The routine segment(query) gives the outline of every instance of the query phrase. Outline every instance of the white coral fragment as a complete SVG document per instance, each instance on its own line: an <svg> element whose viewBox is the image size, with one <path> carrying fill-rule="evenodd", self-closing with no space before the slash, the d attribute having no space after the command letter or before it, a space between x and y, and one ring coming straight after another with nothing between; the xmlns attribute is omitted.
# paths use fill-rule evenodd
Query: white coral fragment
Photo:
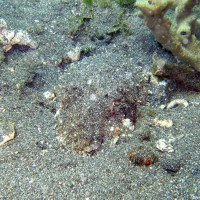
<svg viewBox="0 0 200 200"><path fill-rule="evenodd" d="M158 118L155 118L153 122L154 125L157 126L163 127L170 128L173 124L172 120L170 119L159 120Z"/></svg>
<svg viewBox="0 0 200 200"><path fill-rule="evenodd" d="M174 150L171 144L164 139L158 139L160 140L156 141L156 148L163 152L167 152L170 153L174 152Z"/></svg>
<svg viewBox="0 0 200 200"><path fill-rule="evenodd" d="M6 21L4 19L0 19L0 43L2 48L4 52L7 52L11 50L14 45L18 45L27 46L33 49L36 49L38 46L38 44L30 38L30 37L27 32L22 30L16 31L12 30L8 30L8 27Z"/></svg>
<svg viewBox="0 0 200 200"><path fill-rule="evenodd" d="M54 93L50 91L47 91L43 93L44 97L49 100L53 100L55 98L55 94Z"/></svg>
<svg viewBox="0 0 200 200"><path fill-rule="evenodd" d="M81 50L80 49L76 49L72 51L69 51L67 54L67 55L72 62L80 60Z"/></svg>
<svg viewBox="0 0 200 200"><path fill-rule="evenodd" d="M38 44L37 46L37 43L30 39L30 38L27 32L22 30L19 30L15 35L11 42L12 44L16 44L21 45L29 46L29 47L34 49L37 48Z"/></svg>
<svg viewBox="0 0 200 200"><path fill-rule="evenodd" d="M122 119L123 126L129 129L130 130L134 130L134 126L129 118L124 118L126 119Z"/></svg>
<svg viewBox="0 0 200 200"><path fill-rule="evenodd" d="M189 104L186 100L182 99L176 99L174 100L173 100L169 103L167 104L166 108L169 109L173 108L179 105L183 105L184 107L188 107L189 105Z"/></svg>

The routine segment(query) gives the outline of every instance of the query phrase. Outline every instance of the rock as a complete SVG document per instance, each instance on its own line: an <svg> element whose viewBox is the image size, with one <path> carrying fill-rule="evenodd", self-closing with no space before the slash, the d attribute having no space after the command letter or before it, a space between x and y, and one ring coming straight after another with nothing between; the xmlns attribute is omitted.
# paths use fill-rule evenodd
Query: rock
<svg viewBox="0 0 200 200"><path fill-rule="evenodd" d="M161 162L161 167L165 170L170 173L177 173L180 169L181 165L180 160L173 158L166 158L162 161Z"/></svg>

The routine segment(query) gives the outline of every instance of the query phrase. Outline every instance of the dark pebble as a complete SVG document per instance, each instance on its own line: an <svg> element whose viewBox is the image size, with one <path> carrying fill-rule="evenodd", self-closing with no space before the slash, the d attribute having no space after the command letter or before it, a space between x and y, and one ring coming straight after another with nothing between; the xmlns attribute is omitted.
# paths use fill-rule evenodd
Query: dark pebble
<svg viewBox="0 0 200 200"><path fill-rule="evenodd" d="M170 173L175 173L179 171L181 166L180 160L169 158L171 159L165 159L162 161L161 162L161 167L165 170Z"/></svg>

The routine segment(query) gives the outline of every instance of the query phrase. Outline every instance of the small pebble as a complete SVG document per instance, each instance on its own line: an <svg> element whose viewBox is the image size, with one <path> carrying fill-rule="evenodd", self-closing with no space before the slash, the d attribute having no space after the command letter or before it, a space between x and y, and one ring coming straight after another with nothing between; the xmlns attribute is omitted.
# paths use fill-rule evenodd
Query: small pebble
<svg viewBox="0 0 200 200"><path fill-rule="evenodd" d="M165 170L170 173L177 173L180 169L181 166L180 161L174 158L166 158L162 161L161 162L161 167Z"/></svg>

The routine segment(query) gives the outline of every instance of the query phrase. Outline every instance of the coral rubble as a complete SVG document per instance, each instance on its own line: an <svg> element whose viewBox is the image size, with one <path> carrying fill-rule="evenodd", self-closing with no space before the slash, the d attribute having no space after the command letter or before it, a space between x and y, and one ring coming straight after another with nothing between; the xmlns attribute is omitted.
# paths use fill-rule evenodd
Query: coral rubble
<svg viewBox="0 0 200 200"><path fill-rule="evenodd" d="M172 54L176 57L182 62L184 66L191 67L200 72L200 40L200 0L137 0L136 5L143 13L146 24L152 31L157 41L162 44L163 47L172 52Z"/></svg>
<svg viewBox="0 0 200 200"><path fill-rule="evenodd" d="M0 21L0 45L4 52L6 52L10 51L13 47L15 45L25 46L29 47L33 49L36 49L38 46L38 44L30 38L27 32L23 30L17 30L19 31L12 30L8 30L8 28L7 24L5 20L1 18Z"/></svg>

